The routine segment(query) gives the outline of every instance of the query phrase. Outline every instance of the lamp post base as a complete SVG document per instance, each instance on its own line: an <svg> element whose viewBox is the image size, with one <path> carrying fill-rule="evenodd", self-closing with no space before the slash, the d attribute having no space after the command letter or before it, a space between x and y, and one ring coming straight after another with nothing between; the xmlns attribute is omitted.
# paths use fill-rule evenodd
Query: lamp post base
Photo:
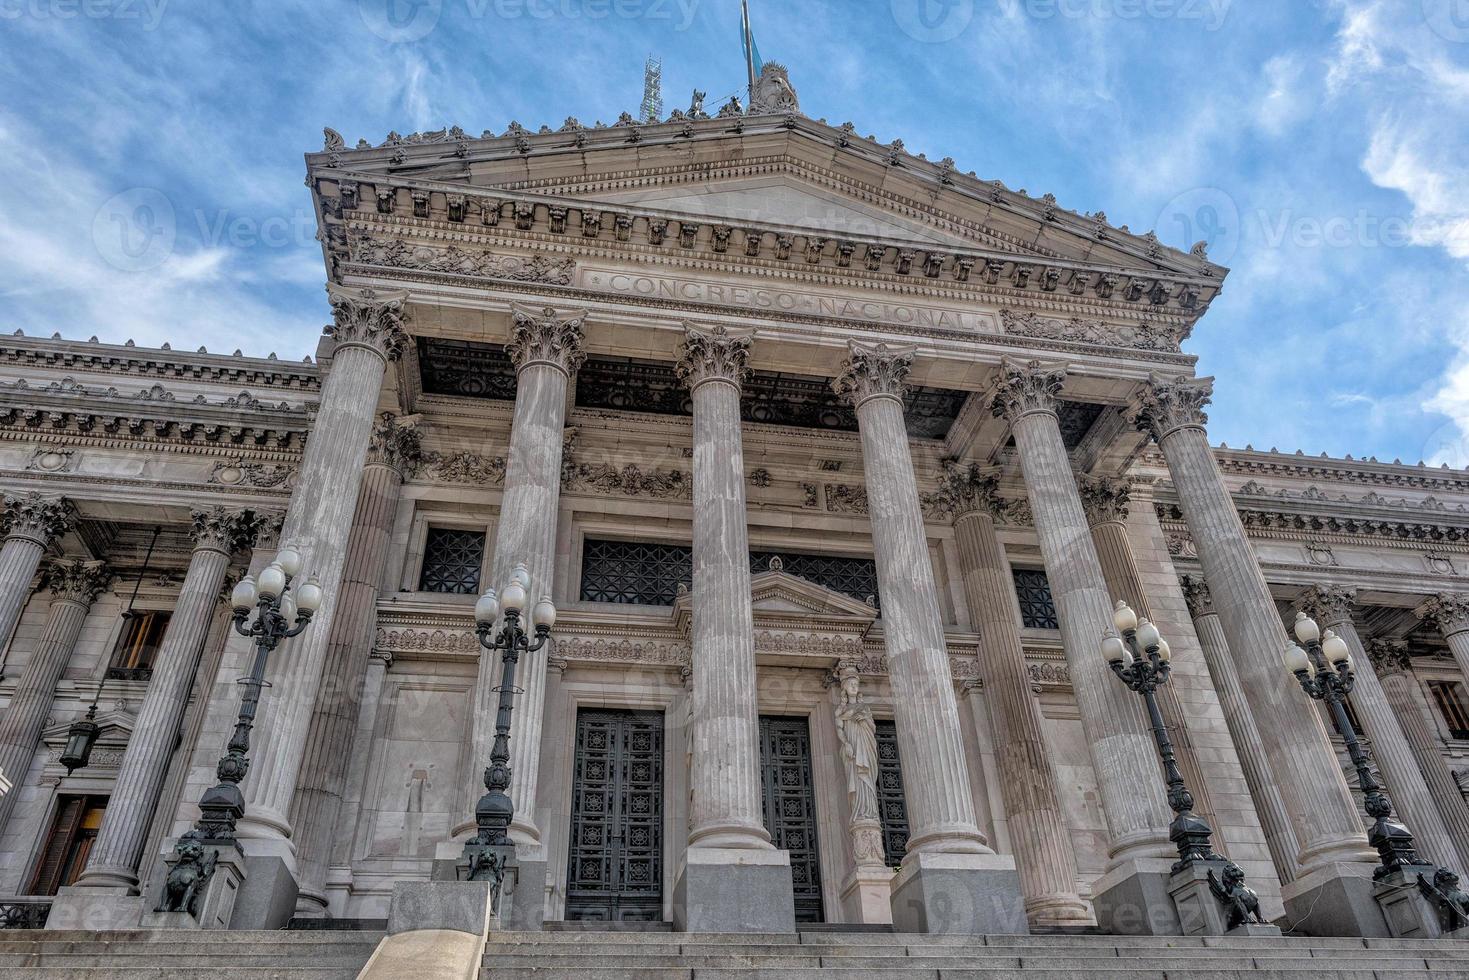
<svg viewBox="0 0 1469 980"><path fill-rule="evenodd" d="M212 851L216 857L213 869L194 901L194 911L155 911L162 905L169 870L178 862L179 856L170 842L162 859L165 867L151 895L147 897L139 926L144 929L157 928L175 928L209 930L241 928L235 920L244 883L249 877L248 860L234 842L203 845L207 851Z"/></svg>
<svg viewBox="0 0 1469 980"><path fill-rule="evenodd" d="M1363 862L1329 864L1310 871L1284 886L1281 893L1285 908L1285 925L1290 931L1318 937L1347 937L1386 938L1391 935L1381 907L1374 896L1373 865Z"/></svg>
<svg viewBox="0 0 1469 980"><path fill-rule="evenodd" d="M1171 890L1173 858L1141 857L1122 861L1102 875L1093 886L1093 904L1099 929L1117 935L1183 935L1183 929Z"/></svg>
<svg viewBox="0 0 1469 980"><path fill-rule="evenodd" d="M1420 939L1437 939L1448 934L1438 908L1422 894L1417 881L1419 873L1431 879L1434 868L1430 866L1424 869L1405 870L1392 873L1379 880L1373 889L1373 895L1381 909L1391 936L1395 938Z"/></svg>
<svg viewBox="0 0 1469 980"><path fill-rule="evenodd" d="M1230 927L1230 908L1216 898L1208 876L1212 870L1216 880L1222 879L1229 862L1221 861L1197 861L1171 875L1170 891L1179 919L1183 935L1234 936L1281 936L1281 930L1274 925L1246 922Z"/></svg>

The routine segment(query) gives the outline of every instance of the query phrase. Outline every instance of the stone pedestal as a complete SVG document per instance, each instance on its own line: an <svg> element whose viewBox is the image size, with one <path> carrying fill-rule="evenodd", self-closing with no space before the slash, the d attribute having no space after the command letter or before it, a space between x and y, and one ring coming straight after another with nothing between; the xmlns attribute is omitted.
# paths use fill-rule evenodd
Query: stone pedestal
<svg viewBox="0 0 1469 980"><path fill-rule="evenodd" d="M1419 872L1430 880L1435 869L1430 865L1416 871L1397 872L1376 882L1371 894L1381 909L1389 933L1393 938L1414 939L1436 939L1446 935L1440 913L1435 904L1422 894L1417 881Z"/></svg>
<svg viewBox="0 0 1469 980"><path fill-rule="evenodd" d="M1391 936L1382 910L1374 896L1374 883L1371 877L1373 866L1364 862L1342 862L1318 866L1282 887L1286 916L1285 927L1292 931L1314 936L1358 936L1366 938L1385 938Z"/></svg>
<svg viewBox="0 0 1469 980"><path fill-rule="evenodd" d="M152 895L148 896L139 925L142 929L164 928L203 929L210 930L236 928L246 928L235 922L242 887L249 874L246 858L236 846L211 846L217 856L214 869L196 903L196 913L158 911L166 884L167 874L177 859L172 839L162 860L165 866Z"/></svg>
<svg viewBox="0 0 1469 980"><path fill-rule="evenodd" d="M138 929L148 907L143 896L131 894L126 886L98 887L78 887L74 885L61 888L53 900L44 928L55 930L77 930L100 931Z"/></svg>
<svg viewBox="0 0 1469 980"><path fill-rule="evenodd" d="M892 869L878 865L860 865L843 882L841 895L844 911L851 920L867 924L884 924L893 922L891 898L894 873Z"/></svg>
<svg viewBox="0 0 1469 980"><path fill-rule="evenodd" d="M1221 878L1228 863L1223 861L1213 862L1197 861L1192 865L1173 874L1170 880L1170 891L1179 920L1182 934L1188 936L1202 935L1213 936L1230 935L1277 936L1281 934L1278 927L1256 923L1245 923L1231 930L1229 926L1230 909L1214 895L1209 879L1209 872L1213 872L1216 878Z"/></svg>
<svg viewBox="0 0 1469 980"><path fill-rule="evenodd" d="M1173 858L1133 858L1116 863L1093 884L1093 906L1099 926L1103 931L1118 935L1182 935L1182 926L1171 892Z"/></svg>
<svg viewBox="0 0 1469 980"><path fill-rule="evenodd" d="M687 848L678 871L674 892L675 929L686 932L707 933L793 933L795 929L793 889L789 851L773 849L696 847Z"/></svg>
<svg viewBox="0 0 1469 980"><path fill-rule="evenodd" d="M449 930L482 936L486 934L491 918L492 881L399 881L394 885L387 926L387 935L423 930Z"/></svg>
<svg viewBox="0 0 1469 980"><path fill-rule="evenodd" d="M283 928L294 915L299 889L294 862L282 853L261 853L255 841L245 841L246 851L245 863L247 877L240 890L230 928L243 929L270 930Z"/></svg>
<svg viewBox="0 0 1469 980"><path fill-rule="evenodd" d="M910 852L891 883L893 923L898 932L964 935L1004 934L1025 935L1029 930L1014 859L1006 855L987 854Z"/></svg>

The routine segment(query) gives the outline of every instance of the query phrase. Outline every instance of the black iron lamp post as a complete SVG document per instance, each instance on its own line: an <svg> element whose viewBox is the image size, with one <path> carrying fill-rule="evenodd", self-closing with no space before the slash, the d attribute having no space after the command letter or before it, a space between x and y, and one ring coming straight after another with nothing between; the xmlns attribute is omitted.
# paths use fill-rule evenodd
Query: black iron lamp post
<svg viewBox="0 0 1469 980"><path fill-rule="evenodd" d="M1392 818L1392 805L1373 773L1369 754L1360 741L1345 706L1347 696L1353 689L1355 681L1347 643L1329 629L1323 634L1317 623L1303 613L1297 613L1293 628L1300 645L1292 644L1286 651L1287 665L1307 695L1328 705L1357 773L1359 786L1364 795L1366 812L1374 821L1368 835L1369 843L1379 852L1380 862L1374 873L1375 881L1397 872L1415 873L1433 865L1417 856L1411 832L1399 821Z"/></svg>
<svg viewBox="0 0 1469 980"><path fill-rule="evenodd" d="M1114 673L1132 690L1142 695L1164 769L1168 789L1167 799L1176 816L1170 825L1170 838L1178 849L1179 857L1172 870L1176 873L1200 861L1226 861L1211 849L1212 830L1205 821L1193 813L1194 799L1184 782L1156 697L1156 689L1169 680L1171 651L1154 624L1139 617L1124 601L1118 601L1113 616L1115 626L1122 635L1104 637L1102 651Z"/></svg>
<svg viewBox="0 0 1469 980"><path fill-rule="evenodd" d="M478 802L474 813L478 832L466 842L461 873L466 880L492 880L498 885L503 874L510 845L508 834L515 806L507 791L510 784L509 739L517 665L521 656L542 649L556 620L556 610L549 596L537 601L530 616L534 640L520 623L531 581L527 568L518 564L499 596L492 588L481 596L475 608L476 630L480 645L489 652L500 651L503 668L499 686L494 743L484 780L487 791ZM503 613L504 625L494 633L495 623Z"/></svg>

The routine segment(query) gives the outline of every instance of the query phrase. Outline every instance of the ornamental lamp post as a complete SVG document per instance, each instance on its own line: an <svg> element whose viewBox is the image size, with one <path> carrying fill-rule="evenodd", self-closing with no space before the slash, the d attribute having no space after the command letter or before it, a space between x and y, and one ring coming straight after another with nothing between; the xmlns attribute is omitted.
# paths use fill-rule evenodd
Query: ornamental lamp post
<svg viewBox="0 0 1469 980"><path fill-rule="evenodd" d="M463 881L491 880L497 892L512 851L508 833L515 807L507 791L511 780L509 737L514 700L516 668L521 655L536 652L544 646L556 619L556 609L548 595L534 604L530 617L534 640L521 625L531 581L526 565L518 564L500 594L489 588L475 605L476 635L485 651L501 651L502 673L500 683L494 690L499 694L492 754L483 778L487 790L475 807L476 834L467 840L458 874ZM495 622L503 615L504 626L494 633Z"/></svg>
<svg viewBox="0 0 1469 980"><path fill-rule="evenodd" d="M1397 872L1415 873L1433 864L1418 857L1411 832L1399 821L1392 818L1392 805L1372 771L1370 755L1361 742L1345 706L1347 697L1356 685L1349 649L1344 640L1329 629L1323 633L1316 622L1299 611L1292 628L1299 645L1291 644L1286 651L1286 664L1310 698L1327 703L1357 773L1359 786L1365 798L1365 810L1374 821L1368 835L1369 843L1379 852L1380 862L1372 877L1377 881Z"/></svg>

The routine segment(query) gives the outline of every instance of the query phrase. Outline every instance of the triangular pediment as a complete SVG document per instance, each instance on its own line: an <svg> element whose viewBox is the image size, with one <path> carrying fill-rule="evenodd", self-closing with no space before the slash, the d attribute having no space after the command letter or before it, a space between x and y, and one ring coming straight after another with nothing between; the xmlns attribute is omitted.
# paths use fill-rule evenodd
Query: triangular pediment
<svg viewBox="0 0 1469 980"><path fill-rule="evenodd" d="M771 570L753 576L751 582L751 603L755 613L794 613L825 617L850 617L869 620L876 618L876 609L850 597L780 570Z"/></svg>

